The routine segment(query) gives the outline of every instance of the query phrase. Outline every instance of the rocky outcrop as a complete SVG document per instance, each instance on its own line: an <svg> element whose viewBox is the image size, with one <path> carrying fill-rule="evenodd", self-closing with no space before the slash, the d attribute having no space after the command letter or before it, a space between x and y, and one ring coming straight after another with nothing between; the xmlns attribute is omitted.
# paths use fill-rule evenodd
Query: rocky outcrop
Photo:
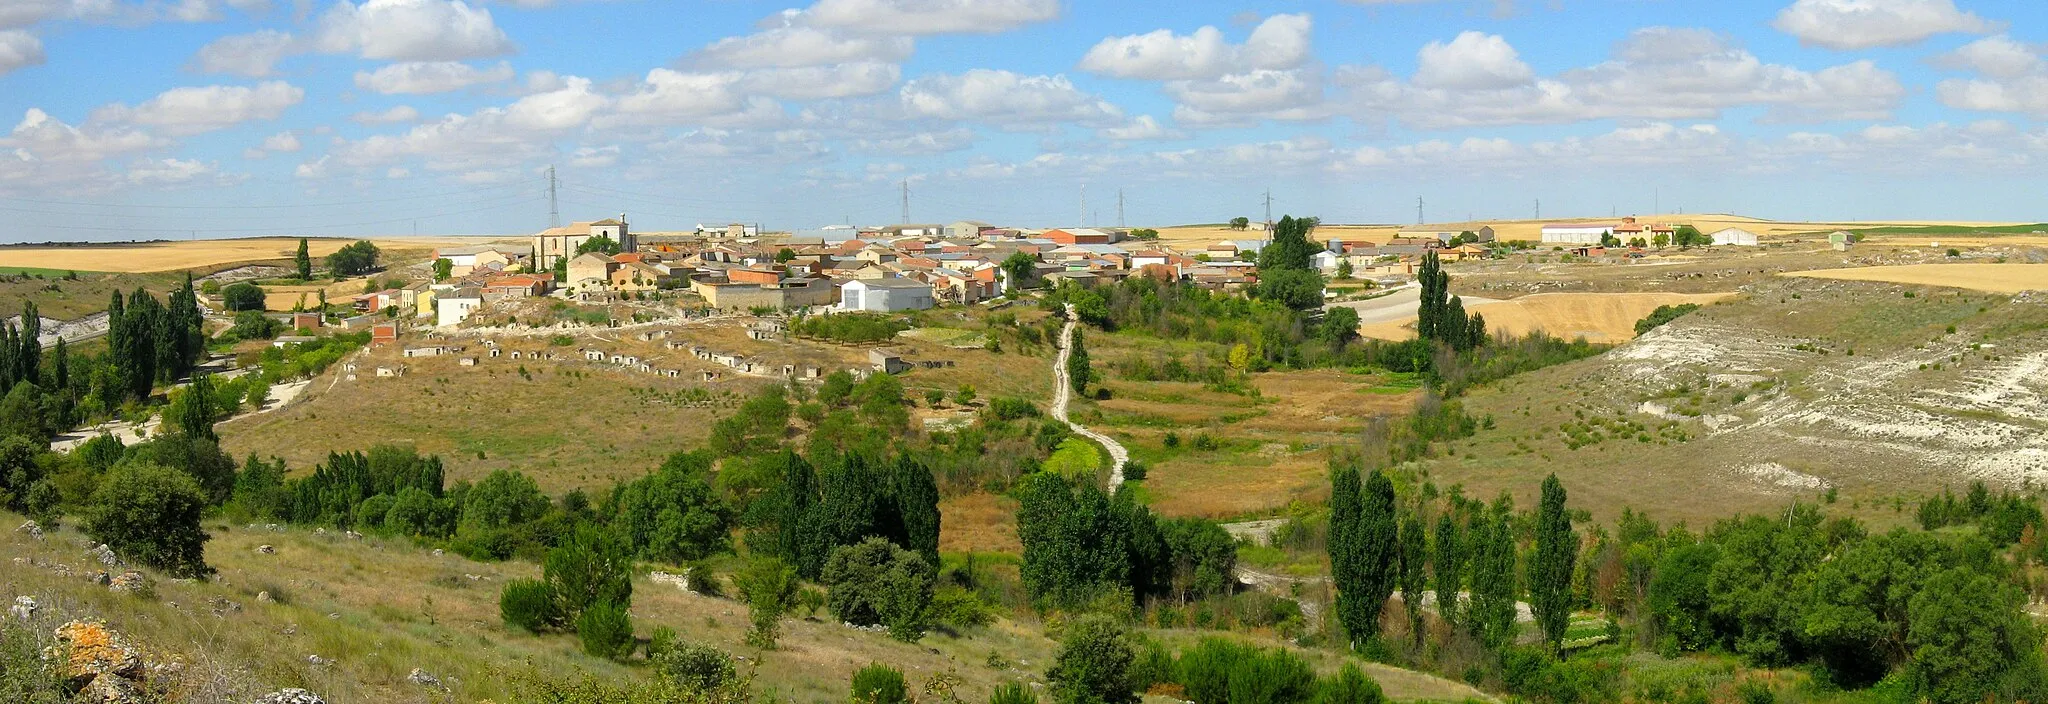
<svg viewBox="0 0 2048 704"><path fill-rule="evenodd" d="M256 699L254 704L326 704L325 700L319 696L307 690L296 688L289 688L264 695Z"/></svg>
<svg viewBox="0 0 2048 704"><path fill-rule="evenodd" d="M51 656L61 659L61 673L71 688L79 692L76 701L100 704L139 704L146 701L142 695L149 669L141 651L130 645L117 633L99 621L71 621L54 630L62 652Z"/></svg>

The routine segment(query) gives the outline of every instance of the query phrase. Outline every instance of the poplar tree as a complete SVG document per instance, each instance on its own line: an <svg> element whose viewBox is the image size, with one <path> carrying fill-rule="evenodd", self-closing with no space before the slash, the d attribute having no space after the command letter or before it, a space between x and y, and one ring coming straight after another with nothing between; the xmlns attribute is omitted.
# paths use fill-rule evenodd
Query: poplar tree
<svg viewBox="0 0 2048 704"><path fill-rule="evenodd" d="M1466 564L1465 546L1466 540L1458 520L1451 511L1446 510L1437 521L1432 569L1439 616L1449 623L1458 624L1460 618L1461 592L1464 581Z"/></svg>
<svg viewBox="0 0 2048 704"><path fill-rule="evenodd" d="M1418 514L1412 513L1401 523L1400 538L1400 589L1409 618L1412 638L1417 647L1422 644L1424 622L1422 604L1426 587L1425 580L1425 571L1428 555L1427 539L1423 522Z"/></svg>
<svg viewBox="0 0 2048 704"><path fill-rule="evenodd" d="M935 569L940 565L939 546L941 516L938 506L939 492L930 468L906 455L897 459L893 496L903 535L903 548L919 553Z"/></svg>
<svg viewBox="0 0 2048 704"><path fill-rule="evenodd" d="M312 265L307 238L300 238L294 259L296 270L297 278L309 281L312 277Z"/></svg>
<svg viewBox="0 0 2048 704"><path fill-rule="evenodd" d="M1442 313L1442 319L1437 323L1439 339L1454 349L1462 351L1470 348L1466 330L1467 317L1461 297L1451 296Z"/></svg>
<svg viewBox="0 0 2048 704"><path fill-rule="evenodd" d="M1470 629L1491 648L1500 648L1514 640L1517 610L1515 602L1518 591L1515 538L1512 522L1512 502L1504 495L1494 503L1491 513L1475 519L1474 542L1476 550L1471 591L1473 599Z"/></svg>
<svg viewBox="0 0 2048 704"><path fill-rule="evenodd" d="M1081 329L1077 326L1072 335L1067 371L1071 388L1077 394L1084 393L1087 385L1091 379L1091 363L1085 346Z"/></svg>
<svg viewBox="0 0 2048 704"><path fill-rule="evenodd" d="M1418 309L1417 328L1418 338L1425 340L1435 340L1440 338L1439 327L1445 302L1442 295L1445 291L1439 287L1440 261L1434 251L1424 253L1417 279L1421 289Z"/></svg>
<svg viewBox="0 0 2048 704"><path fill-rule="evenodd" d="M1365 606L1367 622L1376 632L1382 611L1396 588L1400 577L1400 544L1394 490L1390 479L1377 469L1366 478L1361 504L1359 536L1363 575L1367 578L1362 584L1364 597L1369 600Z"/></svg>
<svg viewBox="0 0 2048 704"><path fill-rule="evenodd" d="M1363 639L1368 639L1377 633L1376 619L1368 615L1365 604L1368 599L1365 589L1364 560L1359 544L1362 519L1361 488L1357 468L1347 463L1341 463L1331 469L1332 492L1330 501L1331 515L1327 544L1332 566L1332 577L1338 592L1336 602L1337 615L1354 648Z"/></svg>
<svg viewBox="0 0 2048 704"><path fill-rule="evenodd" d="M1553 473L1545 479L1542 485L1535 537L1535 552L1529 568L1531 600L1536 619L1553 651L1559 648L1569 624L1571 609L1571 581L1577 554L1578 540L1566 511L1566 491Z"/></svg>

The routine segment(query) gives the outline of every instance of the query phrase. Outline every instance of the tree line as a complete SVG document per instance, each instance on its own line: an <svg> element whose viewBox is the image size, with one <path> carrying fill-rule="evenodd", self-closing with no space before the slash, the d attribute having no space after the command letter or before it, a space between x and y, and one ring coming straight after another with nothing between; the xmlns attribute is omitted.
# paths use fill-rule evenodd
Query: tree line
<svg viewBox="0 0 2048 704"><path fill-rule="evenodd" d="M1697 535L1682 525L1664 529L1643 515L1627 511L1614 527L1587 526L1583 532L1575 524L1563 485L1553 475L1544 481L1534 513L1518 513L1505 493L1490 505L1467 499L1457 490L1439 498L1433 485L1397 492L1394 476L1375 469L1362 477L1356 462L1340 463L1332 472L1328 549L1337 593L1337 619L1353 650L1498 682L1507 692L1552 701L1609 700L1618 696L1617 668L1611 664L1637 649L1672 655L1695 652L1728 653L1755 667L1810 667L1833 686L1852 690L1883 684L1922 702L2035 701L2048 692L2039 629L2024 611L2023 568L2039 558L2019 537L2032 535L2042 524L2039 509L2006 508L2009 518L1984 518L1987 525L2009 526L1970 534L1905 530L1873 535L1855 518L1826 518L1811 504L1796 504L1777 516L1739 516L1719 521ZM1574 614L1606 617L1606 646L1568 640ZM2006 507L2033 502L2017 498L1981 496L1982 518ZM1533 635L1515 623L1519 600L1535 615ZM1942 513L1950 503L1939 496L1922 513ZM1398 593L1401 619L1393 617L1393 596Z"/></svg>

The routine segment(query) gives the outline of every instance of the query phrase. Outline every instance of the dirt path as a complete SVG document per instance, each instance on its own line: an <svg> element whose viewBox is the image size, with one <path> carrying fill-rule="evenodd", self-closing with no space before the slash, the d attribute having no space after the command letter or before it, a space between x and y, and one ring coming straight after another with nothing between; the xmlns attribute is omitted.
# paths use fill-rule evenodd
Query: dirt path
<svg viewBox="0 0 2048 704"><path fill-rule="evenodd" d="M1108 485L1109 492L1115 492L1124 481L1123 470L1129 458L1128 451L1120 443L1105 435L1091 430L1070 420L1068 416L1068 407L1071 395L1071 386L1067 371L1068 360L1077 319L1072 305L1068 304L1066 310L1068 320L1062 331L1059 346L1059 352L1053 364L1055 387L1051 413L1054 418L1066 423L1078 434L1096 441L1105 447L1111 457L1112 464Z"/></svg>

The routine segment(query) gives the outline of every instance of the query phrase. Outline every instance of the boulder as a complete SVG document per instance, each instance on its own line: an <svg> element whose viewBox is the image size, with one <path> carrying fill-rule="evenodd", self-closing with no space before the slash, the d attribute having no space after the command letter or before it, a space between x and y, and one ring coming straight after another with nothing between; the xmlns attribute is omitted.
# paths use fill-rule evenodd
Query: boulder
<svg viewBox="0 0 2048 704"><path fill-rule="evenodd" d="M260 603L273 603L274 599L268 591L259 591L255 599Z"/></svg>
<svg viewBox="0 0 2048 704"><path fill-rule="evenodd" d="M273 545L267 544L257 546L256 551L260 554L275 554L276 551Z"/></svg>
<svg viewBox="0 0 2048 704"><path fill-rule="evenodd" d="M87 552L102 565L108 567L118 567L126 565L121 559L107 544L100 544Z"/></svg>
<svg viewBox="0 0 2048 704"><path fill-rule="evenodd" d="M130 570L111 578L107 585L109 590L114 592L135 594L147 592L151 586L149 578L139 571Z"/></svg>
<svg viewBox="0 0 2048 704"><path fill-rule="evenodd" d="M32 619L39 606L37 601L31 596L24 595L16 597L15 602L9 609L9 613L19 620L26 621Z"/></svg>
<svg viewBox="0 0 2048 704"><path fill-rule="evenodd" d="M407 678L409 682L419 686L440 689L444 689L444 686L439 678L419 668L413 668Z"/></svg>
<svg viewBox="0 0 2048 704"><path fill-rule="evenodd" d="M140 677L144 671L144 663L138 650L126 644L119 634L98 621L71 621L57 628L54 635L66 646L67 657L63 667L64 674L74 687L82 687L105 675L131 679Z"/></svg>
<svg viewBox="0 0 2048 704"><path fill-rule="evenodd" d="M319 696L307 690L296 688L289 688L264 695L255 700L253 704L326 704L325 700Z"/></svg>
<svg viewBox="0 0 2048 704"><path fill-rule="evenodd" d="M35 540L42 540L44 536L43 530L37 522L33 520L29 520L18 527L17 532L25 533Z"/></svg>
<svg viewBox="0 0 2048 704"><path fill-rule="evenodd" d="M75 695L72 701L76 704L146 704L149 700L143 694L140 686L135 682L121 677L107 676L96 677Z"/></svg>

